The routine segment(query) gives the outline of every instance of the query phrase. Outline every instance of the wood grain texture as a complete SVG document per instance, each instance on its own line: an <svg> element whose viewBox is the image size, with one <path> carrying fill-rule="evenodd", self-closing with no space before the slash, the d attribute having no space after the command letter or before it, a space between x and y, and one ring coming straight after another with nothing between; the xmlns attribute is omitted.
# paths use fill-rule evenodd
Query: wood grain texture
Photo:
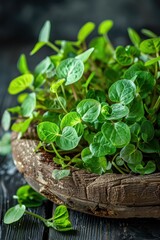
<svg viewBox="0 0 160 240"><path fill-rule="evenodd" d="M130 218L134 217L141 218L143 217L160 218L160 173L144 176L138 176L126 174L105 174L101 176L89 173L83 170L72 169L72 174L64 179L57 181L52 178L52 170L58 167L52 162L53 155L41 151L35 154L35 149L38 143L36 140L22 139L18 140L15 138L12 142L13 156L16 165L20 172L22 172L29 183L42 194L52 201L58 203L58 204L63 203L72 209L102 217L117 218Z"/></svg>

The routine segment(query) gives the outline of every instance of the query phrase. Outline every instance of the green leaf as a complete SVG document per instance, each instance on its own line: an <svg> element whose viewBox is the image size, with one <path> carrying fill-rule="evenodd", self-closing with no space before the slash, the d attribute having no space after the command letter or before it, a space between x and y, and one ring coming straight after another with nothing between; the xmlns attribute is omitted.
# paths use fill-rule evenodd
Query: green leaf
<svg viewBox="0 0 160 240"><path fill-rule="evenodd" d="M101 110L102 115L104 116L106 120L116 120L121 119L129 114L129 110L128 107L120 103L116 103L116 104L111 105L109 111L110 109L109 113L108 110L106 113L105 109L106 111L106 105L103 106Z"/></svg>
<svg viewBox="0 0 160 240"><path fill-rule="evenodd" d="M42 122L38 124L37 129L38 136L42 142L49 143L54 142L59 134L59 128L55 123L44 121L46 122Z"/></svg>
<svg viewBox="0 0 160 240"><path fill-rule="evenodd" d="M56 82L54 82L51 84L50 91L54 93L57 93L59 87L64 83L65 79L61 79Z"/></svg>
<svg viewBox="0 0 160 240"><path fill-rule="evenodd" d="M5 110L2 116L1 123L1 125L5 131L8 131L10 127L11 122L11 118L10 113L6 110Z"/></svg>
<svg viewBox="0 0 160 240"><path fill-rule="evenodd" d="M81 60L82 62L86 62L94 50L94 48L91 48L87 50L79 55L78 55L74 58Z"/></svg>
<svg viewBox="0 0 160 240"><path fill-rule="evenodd" d="M28 68L27 62L25 54L21 54L18 61L17 66L18 69L21 74L26 74L30 72Z"/></svg>
<svg viewBox="0 0 160 240"><path fill-rule="evenodd" d="M135 63L128 68L124 73L124 78L126 79L130 79L130 80L135 78L136 75L137 77L137 72L140 71L145 71L146 69L143 64L142 62L138 62L136 63Z"/></svg>
<svg viewBox="0 0 160 240"><path fill-rule="evenodd" d="M106 172L107 168L107 162L105 157L97 158L99 157L94 157L90 151L90 149L88 148L86 148L82 150L81 155L84 165L84 166L88 171L98 174L104 174L102 173Z"/></svg>
<svg viewBox="0 0 160 240"><path fill-rule="evenodd" d="M44 113L43 116L42 120L45 121L47 121L55 123L58 125L59 125L59 120L60 122L59 117L59 113L54 112L50 112L48 111Z"/></svg>
<svg viewBox="0 0 160 240"><path fill-rule="evenodd" d="M37 52L44 46L46 45L46 42L40 42L36 43L34 47L30 53L30 55L33 55Z"/></svg>
<svg viewBox="0 0 160 240"><path fill-rule="evenodd" d="M77 38L80 43L82 43L84 40L85 42L85 40L91 33L94 29L95 28L95 24L92 22L87 22L87 23L83 25L81 29L79 30Z"/></svg>
<svg viewBox="0 0 160 240"><path fill-rule="evenodd" d="M141 151L137 150L135 146L132 144L128 144L128 145L121 149L120 153L120 157L126 162L130 164L137 164L141 163L141 162L143 158Z"/></svg>
<svg viewBox="0 0 160 240"><path fill-rule="evenodd" d="M128 104L134 99L136 92L136 87L132 80L122 79L124 80L119 80L112 84L110 88L109 89L108 93L109 95L109 99L113 102L121 102L123 104Z"/></svg>
<svg viewBox="0 0 160 240"><path fill-rule="evenodd" d="M142 175L146 174L150 174L154 172L155 172L156 168L156 164L152 161L148 161L146 165L147 166L143 166L142 164L135 165L131 164L128 164L128 165L133 172L142 174Z"/></svg>
<svg viewBox="0 0 160 240"><path fill-rule="evenodd" d="M141 98L145 98L148 94L148 93L152 91L155 85L156 81L154 77L150 72L144 71L140 71L136 73L137 77L136 80L136 85L138 85L138 91L141 97Z"/></svg>
<svg viewBox="0 0 160 240"><path fill-rule="evenodd" d="M5 133L0 140L0 155L3 155L4 156L11 153L11 134L9 133Z"/></svg>
<svg viewBox="0 0 160 240"><path fill-rule="evenodd" d="M68 126L64 128L61 135L56 138L56 143L58 147L64 150L70 150L75 148L78 144L80 139L77 134L76 130L72 127L70 126Z"/></svg>
<svg viewBox="0 0 160 240"><path fill-rule="evenodd" d="M154 64L160 61L160 56L158 57L157 57L147 61L147 63L146 61L144 65L146 66L146 67Z"/></svg>
<svg viewBox="0 0 160 240"><path fill-rule="evenodd" d="M58 66L56 70L56 74L59 79L64 78L66 80L65 85L69 85L73 83L78 81L82 76L84 71L84 65L82 61L78 59L73 58L70 58L63 60Z"/></svg>
<svg viewBox="0 0 160 240"><path fill-rule="evenodd" d="M62 130L64 128L67 126L72 126L72 127L78 124L79 123L81 123L80 115L76 112L71 112L67 114L62 118L60 126Z"/></svg>
<svg viewBox="0 0 160 240"><path fill-rule="evenodd" d="M111 144L118 148L122 148L123 147L129 143L131 138L130 130L128 126L128 125L123 122L111 123L107 122L105 123L104 123L101 130L105 137L107 141L111 142Z"/></svg>
<svg viewBox="0 0 160 240"><path fill-rule="evenodd" d="M56 180L60 180L70 175L70 170L64 169L62 170L54 169L52 173L52 177Z"/></svg>
<svg viewBox="0 0 160 240"><path fill-rule="evenodd" d="M39 42L48 42L49 41L50 33L51 25L50 21L46 21L41 30L39 36Z"/></svg>
<svg viewBox="0 0 160 240"><path fill-rule="evenodd" d="M102 61L106 61L106 54L105 50L106 46L106 39L105 41L104 37L95 37L97 38L93 38L90 43L89 46L92 48L94 48L94 52L92 54L92 58L97 59Z"/></svg>
<svg viewBox="0 0 160 240"><path fill-rule="evenodd" d="M67 206L61 205L57 207L54 212L53 219L53 223L51 223L52 227L59 231L63 232L64 231L69 231L73 229L72 226L71 221L70 223L68 211L66 207Z"/></svg>
<svg viewBox="0 0 160 240"><path fill-rule="evenodd" d="M9 86L8 91L9 93L13 95L18 93L28 88L32 83L34 78L32 74L25 74L23 75L18 77L12 80Z"/></svg>
<svg viewBox="0 0 160 240"><path fill-rule="evenodd" d="M157 35L150 30L148 29L142 29L141 32L146 36L150 38L157 38Z"/></svg>
<svg viewBox="0 0 160 240"><path fill-rule="evenodd" d="M121 64L123 66L127 66L132 64L134 59L133 57L128 50L125 50L127 49L121 46L118 46L116 49L116 59L120 65Z"/></svg>
<svg viewBox="0 0 160 240"><path fill-rule="evenodd" d="M29 118L24 121L18 122L19 123L14 123L11 128L12 131L19 132L23 134L26 132L29 127L32 120L32 118Z"/></svg>
<svg viewBox="0 0 160 240"><path fill-rule="evenodd" d="M143 102L140 96L137 96L137 97L133 99L133 100L128 106L129 110L129 114L128 115L126 118L127 122L131 122L133 123L140 120L144 115L144 109Z"/></svg>
<svg viewBox="0 0 160 240"><path fill-rule="evenodd" d="M146 143L144 142L140 142L138 145L139 148L142 152L147 153L160 153L160 147L159 140L157 139L152 139L151 141Z"/></svg>
<svg viewBox="0 0 160 240"><path fill-rule="evenodd" d="M108 33L113 26L113 21L111 20L103 20L105 21L101 22L98 28L98 33L103 35Z"/></svg>
<svg viewBox="0 0 160 240"><path fill-rule="evenodd" d="M4 222L5 224L9 224L13 223L17 221L24 215L26 207L24 206L26 205L19 205L19 204L9 209L5 214L4 218Z"/></svg>
<svg viewBox="0 0 160 240"><path fill-rule="evenodd" d="M142 123L141 128L141 136L144 141L144 142L148 142L152 140L154 136L154 127L152 123L148 120L144 120Z"/></svg>
<svg viewBox="0 0 160 240"><path fill-rule="evenodd" d="M36 94L34 93L29 93L31 94L27 94L29 95L27 96L22 104L21 108L21 112L24 117L31 117L34 110L36 106Z"/></svg>
<svg viewBox="0 0 160 240"><path fill-rule="evenodd" d="M139 45L141 41L141 39L137 32L133 29L132 28L128 28L128 32L130 39L135 46L138 47L139 47Z"/></svg>
<svg viewBox="0 0 160 240"><path fill-rule="evenodd" d="M18 198L19 205L20 204L22 204L26 206L27 207L37 207L42 205L44 200L45 200L45 197L44 197L37 192L28 185L24 185L19 188L18 189L16 193L16 195Z"/></svg>
<svg viewBox="0 0 160 240"><path fill-rule="evenodd" d="M37 75L46 73L46 72L52 64L52 63L49 57L47 57L44 59L36 66L35 70L35 74Z"/></svg>
<svg viewBox="0 0 160 240"><path fill-rule="evenodd" d="M160 51L160 39L159 37L157 38L147 39L142 42L141 41L140 48L141 52L148 54L152 54L157 53Z"/></svg>
<svg viewBox="0 0 160 240"><path fill-rule="evenodd" d="M83 100L78 104L76 109L80 116L84 122L89 122L91 123L95 121L98 117L100 113L101 108L101 104L96 100L92 99L85 99Z"/></svg>
<svg viewBox="0 0 160 240"><path fill-rule="evenodd" d="M115 145L114 147L110 142L111 141L107 141L103 134L100 132L98 132L94 137L93 142L90 144L89 148L93 156L98 157L102 157L106 155L111 155L115 153L116 151Z"/></svg>

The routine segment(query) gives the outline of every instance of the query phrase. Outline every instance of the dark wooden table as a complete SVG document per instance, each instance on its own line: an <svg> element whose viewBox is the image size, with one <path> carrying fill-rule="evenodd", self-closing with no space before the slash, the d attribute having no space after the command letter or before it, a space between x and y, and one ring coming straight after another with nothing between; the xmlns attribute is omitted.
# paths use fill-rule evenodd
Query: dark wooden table
<svg viewBox="0 0 160 240"><path fill-rule="evenodd" d="M22 175L17 170L13 162L11 155L4 157L0 156L0 240L156 240L160 239L160 219L131 219L123 220L125 219L118 220L98 218L81 213L69 210L71 220L75 231L66 233L60 233L52 229L45 228L43 224L29 216L25 216L19 222L9 225L5 225L3 222L3 217L7 209L16 204L16 200L12 196L16 193L16 189L20 186L26 183ZM10 47L9 49L1 48L1 53L2 63L0 71L0 116L1 116L5 108L15 104L15 97L10 97L7 93L7 88L9 80L16 76L16 61L22 49L21 47L17 48ZM31 210L47 218L51 217L53 209L57 206L49 201L46 201L41 207ZM2 128L0 133L2 136Z"/></svg>

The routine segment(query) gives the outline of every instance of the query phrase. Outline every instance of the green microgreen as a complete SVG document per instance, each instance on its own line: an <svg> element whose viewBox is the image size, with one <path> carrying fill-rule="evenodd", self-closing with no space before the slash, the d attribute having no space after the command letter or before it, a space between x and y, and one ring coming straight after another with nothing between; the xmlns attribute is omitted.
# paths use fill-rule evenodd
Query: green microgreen
<svg viewBox="0 0 160 240"><path fill-rule="evenodd" d="M133 28L128 28L128 32L131 43L126 46L118 46L114 47L109 37L110 31L113 26L113 20L104 20L98 27L98 35L92 38L92 33L96 27L93 22L88 22L79 30L76 41L69 41L59 40L52 43L50 41L51 23L47 21L40 32L38 43L37 43L30 54L34 54L44 46L50 47L53 52L50 56L46 56L43 60L38 63L35 69L29 69L25 55L21 55L17 65L21 75L11 81L8 90L10 94L17 94L19 105L6 110L2 118L2 125L5 130L8 130L12 119L12 115L17 116L17 121L12 124L11 129L19 133L19 137L23 137L28 128L36 126L37 134L39 138L41 148L37 147L37 151L43 149L53 154L53 161L57 165L59 170L54 171L51 176L57 180L59 180L70 175L70 167L82 168L94 173L101 174L114 172L117 173L128 173L132 172L140 175L149 174L158 171L158 163L160 159L160 146L159 142L160 134L160 116L159 112L160 100L160 38L155 34L149 30L143 28L144 40Z"/></svg>
<svg viewBox="0 0 160 240"><path fill-rule="evenodd" d="M18 221L25 215L29 215L43 222L43 223L46 227L53 228L58 231L68 231L73 230L72 225L69 219L69 215L66 206L62 205L58 206L55 210L51 219L46 219L41 216L37 214L36 214L30 210L27 210L28 206L30 208L34 207L34 208L42 205L45 198L34 190L28 185L24 185L18 189L15 196L13 196L18 202L18 204L8 209L4 216L3 220L5 224L11 224Z"/></svg>

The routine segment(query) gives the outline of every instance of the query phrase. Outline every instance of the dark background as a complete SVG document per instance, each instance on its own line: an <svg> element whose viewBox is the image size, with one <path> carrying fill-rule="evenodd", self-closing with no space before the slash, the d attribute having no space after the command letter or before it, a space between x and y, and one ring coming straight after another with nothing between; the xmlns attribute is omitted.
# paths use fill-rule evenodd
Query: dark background
<svg viewBox="0 0 160 240"><path fill-rule="evenodd" d="M9 81L18 75L16 68L16 64L20 54L25 53L29 60L30 69L40 60L49 53L48 49L44 48L34 56L30 57L29 54L38 37L39 31L46 20L50 20L52 24L52 29L51 40L60 39L66 39L75 40L79 29L86 21L93 21L98 25L100 22L106 19L112 19L114 22L114 27L109 34L115 46L119 44L124 44L128 42L127 29L129 27L135 28L139 33L141 28L148 28L160 35L160 0L137 0L139 1L131 0L26 0L28 1L20 0L0 0L0 94L5 94ZM2 115L4 102L0 102L0 116ZM9 104L14 105L14 96Z"/></svg>

